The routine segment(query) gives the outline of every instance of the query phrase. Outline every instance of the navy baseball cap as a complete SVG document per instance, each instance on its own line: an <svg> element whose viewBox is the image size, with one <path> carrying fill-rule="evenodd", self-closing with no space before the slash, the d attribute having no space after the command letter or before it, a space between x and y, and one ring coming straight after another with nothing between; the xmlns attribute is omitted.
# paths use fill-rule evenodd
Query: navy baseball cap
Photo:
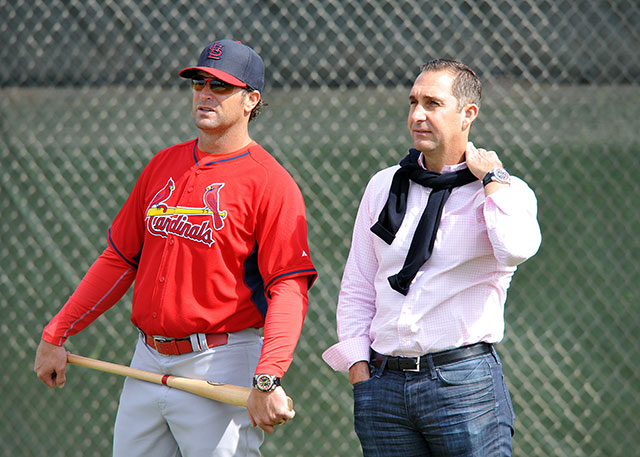
<svg viewBox="0 0 640 457"><path fill-rule="evenodd" d="M199 71L203 71L227 83L240 87L248 87L262 92L264 85L264 64L262 58L251 48L237 41L224 39L208 44L201 53L196 66L185 68L178 73L182 78L191 78Z"/></svg>

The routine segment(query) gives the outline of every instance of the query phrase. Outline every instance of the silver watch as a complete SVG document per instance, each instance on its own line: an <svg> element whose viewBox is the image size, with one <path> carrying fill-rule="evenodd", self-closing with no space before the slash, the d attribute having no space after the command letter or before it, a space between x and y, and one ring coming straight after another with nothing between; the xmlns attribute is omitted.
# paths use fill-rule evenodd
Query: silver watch
<svg viewBox="0 0 640 457"><path fill-rule="evenodd" d="M510 184L511 178L510 174L508 173L506 169L502 168L496 168L489 171L484 177L482 181L484 187L491 182L495 182L503 184Z"/></svg>

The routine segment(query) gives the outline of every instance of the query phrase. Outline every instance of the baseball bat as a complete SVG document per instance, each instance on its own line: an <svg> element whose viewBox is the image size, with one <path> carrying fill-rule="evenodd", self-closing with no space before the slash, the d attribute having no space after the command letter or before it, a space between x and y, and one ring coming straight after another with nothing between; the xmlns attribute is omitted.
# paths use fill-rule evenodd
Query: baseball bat
<svg viewBox="0 0 640 457"><path fill-rule="evenodd" d="M203 397L237 406L246 407L247 400L252 389L245 387L215 382L162 374L121 365L68 353L67 358L68 363L75 365L110 373L125 376L174 388L195 394ZM293 410L293 402L291 398L287 397L289 409Z"/></svg>

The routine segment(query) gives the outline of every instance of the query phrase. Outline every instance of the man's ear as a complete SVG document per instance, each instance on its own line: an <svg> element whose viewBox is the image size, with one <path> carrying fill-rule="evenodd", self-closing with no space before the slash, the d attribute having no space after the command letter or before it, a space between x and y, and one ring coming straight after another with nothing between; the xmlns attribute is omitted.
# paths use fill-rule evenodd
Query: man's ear
<svg viewBox="0 0 640 457"><path fill-rule="evenodd" d="M253 91L249 92L245 92L245 101L244 99L245 107L245 111L250 114L252 110L256 107L259 102L261 98L261 95L259 91Z"/></svg>
<svg viewBox="0 0 640 457"><path fill-rule="evenodd" d="M475 104L467 104L463 109L464 117L461 124L462 130L468 130L478 115L479 107Z"/></svg>

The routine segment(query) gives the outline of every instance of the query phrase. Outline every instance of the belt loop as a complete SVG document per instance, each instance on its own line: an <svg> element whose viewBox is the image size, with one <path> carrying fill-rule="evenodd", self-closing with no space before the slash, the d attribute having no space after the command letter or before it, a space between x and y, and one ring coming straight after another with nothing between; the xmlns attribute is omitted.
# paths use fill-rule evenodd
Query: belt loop
<svg viewBox="0 0 640 457"><path fill-rule="evenodd" d="M202 333L196 333L189 336L193 352L200 352L208 349L208 345L207 341L206 334Z"/></svg>
<svg viewBox="0 0 640 457"><path fill-rule="evenodd" d="M191 344L193 352L199 352L201 351L200 347L200 343L198 338L198 334L191 334L189 337Z"/></svg>
<svg viewBox="0 0 640 457"><path fill-rule="evenodd" d="M210 347L209 346L206 333L200 333L196 334L198 335L200 346L202 351L206 350Z"/></svg>
<svg viewBox="0 0 640 457"><path fill-rule="evenodd" d="M425 355L420 358L425 359L427 363L428 361L429 371L431 376L431 380L435 380L437 379L437 375L435 365L433 361L433 358L431 354L427 354Z"/></svg>
<svg viewBox="0 0 640 457"><path fill-rule="evenodd" d="M494 344L490 344L491 348L491 353L493 356L493 357L498 365L501 366L501 360L497 352Z"/></svg>
<svg viewBox="0 0 640 457"><path fill-rule="evenodd" d="M384 370L386 366L388 357L386 356L384 356L381 363L379 368L377 368L374 377L378 378L378 379L382 377Z"/></svg>
<svg viewBox="0 0 640 457"><path fill-rule="evenodd" d="M369 367L371 376L378 378L381 378L382 375L386 366L388 357L377 353L373 348L370 348L370 356ZM379 367L375 367L373 361L381 358L382 360ZM375 368L375 375L373 372Z"/></svg>

